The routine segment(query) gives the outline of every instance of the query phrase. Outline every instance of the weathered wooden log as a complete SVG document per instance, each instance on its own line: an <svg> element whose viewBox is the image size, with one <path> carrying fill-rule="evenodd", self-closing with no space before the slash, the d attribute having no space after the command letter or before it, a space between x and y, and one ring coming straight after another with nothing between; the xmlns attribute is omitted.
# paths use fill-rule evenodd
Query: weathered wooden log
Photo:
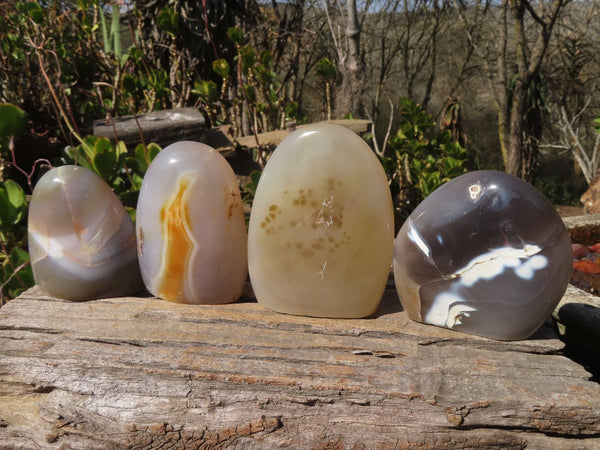
<svg viewBox="0 0 600 450"><path fill-rule="evenodd" d="M35 287L0 309L0 448L204 448L215 447L270 448L285 446L292 448L411 448L600 448L600 387L583 368L561 354L563 347L550 322L528 341L500 342L409 321L390 285L376 314L362 320L331 320L283 315L269 311L251 299L221 306L191 306L174 304L146 296L75 302L46 297Z"/></svg>
<svg viewBox="0 0 600 450"><path fill-rule="evenodd" d="M234 142L242 146L253 148L260 146L271 146L275 147L293 131L297 128L296 127L292 129L278 130L269 132L261 133L256 136L252 135L234 138L229 138ZM343 126L358 134L365 133L369 131L372 123L368 120L358 119L341 119L339 120L331 120L326 122ZM305 125L298 125L298 129L302 128Z"/></svg>
<svg viewBox="0 0 600 450"><path fill-rule="evenodd" d="M203 142L209 141L209 132L203 115L195 108L178 108L176 109L156 111L136 116L126 116L108 119L102 119L94 121L93 128L94 135L105 137L114 142L118 139L130 147L135 146L143 140L147 143L154 142L163 147L181 140L192 140Z"/></svg>

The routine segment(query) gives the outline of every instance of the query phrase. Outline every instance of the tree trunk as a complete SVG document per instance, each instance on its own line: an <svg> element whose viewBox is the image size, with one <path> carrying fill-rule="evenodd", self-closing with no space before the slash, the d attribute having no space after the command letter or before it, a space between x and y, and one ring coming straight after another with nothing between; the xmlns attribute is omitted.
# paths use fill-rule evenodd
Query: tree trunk
<svg viewBox="0 0 600 450"><path fill-rule="evenodd" d="M360 118L366 116L364 97L363 63L362 65L360 41L361 31L358 19L356 0L351 0L347 2L347 16L346 33L348 40L348 53L345 66L341 67L342 81L340 90L336 98L336 107L338 119L351 113L352 116Z"/></svg>
<svg viewBox="0 0 600 450"><path fill-rule="evenodd" d="M525 84L520 78L515 84L510 111L510 129L508 139L508 165L505 170L511 174L518 177L522 176L522 156L524 148L523 145L523 137L525 132L526 90Z"/></svg>
<svg viewBox="0 0 600 450"><path fill-rule="evenodd" d="M493 95L497 112L499 139L505 170L509 173L531 180L536 164L540 129L536 120L527 123L528 107L535 105L537 100L528 93L539 80L540 67L549 45L554 26L560 15L563 7L569 0L554 0L551 4L541 2L533 3L527 0L503 0L500 5L498 14L494 14L498 9L488 7L493 3L487 2L476 2L471 6L476 12L475 17L487 16L488 20L478 29L479 35L472 33L476 28L464 14L462 17L465 23L469 39L474 41L488 76L489 88ZM510 82L510 74L515 74L517 79L514 85ZM499 17L500 21L497 29L490 25ZM466 3L460 2L463 13L468 10ZM496 45L486 45L492 41Z"/></svg>

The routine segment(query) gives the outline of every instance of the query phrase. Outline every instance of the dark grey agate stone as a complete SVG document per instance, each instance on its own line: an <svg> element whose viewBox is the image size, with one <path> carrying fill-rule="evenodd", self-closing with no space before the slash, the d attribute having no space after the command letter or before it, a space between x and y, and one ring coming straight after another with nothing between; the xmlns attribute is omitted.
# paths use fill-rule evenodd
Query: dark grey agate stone
<svg viewBox="0 0 600 450"><path fill-rule="evenodd" d="M548 200L532 186L520 179L502 172L476 171L461 176L443 185L423 201L408 218L397 235L394 247L394 273L396 287L402 304L411 319L464 332L501 340L515 340L528 338L539 328L555 308L565 291L570 278L572 261L570 238L561 219Z"/></svg>

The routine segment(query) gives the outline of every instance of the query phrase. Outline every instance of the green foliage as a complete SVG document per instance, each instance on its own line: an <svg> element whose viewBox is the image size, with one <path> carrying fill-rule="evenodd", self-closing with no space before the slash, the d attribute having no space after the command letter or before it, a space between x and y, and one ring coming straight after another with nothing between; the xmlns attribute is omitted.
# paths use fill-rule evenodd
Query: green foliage
<svg viewBox="0 0 600 450"><path fill-rule="evenodd" d="M9 103L0 104L0 136L8 137L11 136L18 136L24 131L27 123L27 115L23 110L16 106Z"/></svg>
<svg viewBox="0 0 600 450"><path fill-rule="evenodd" d="M382 158L382 163L390 181L393 195L398 199L398 206L402 215L407 215L426 197L444 183L468 171L471 167L467 150L454 140L450 131L439 132L435 130L435 120L416 103L408 99L403 99L400 104L401 122L395 136L391 138L389 143L394 150L394 156Z"/></svg>
<svg viewBox="0 0 600 450"><path fill-rule="evenodd" d="M281 81L273 66L274 62L273 52L266 49L259 51L250 43L244 44L244 33L236 27L231 27L226 34L235 46L236 51L234 69L226 59L217 59L212 62L212 72L220 78L220 90L216 81L204 79L195 81L192 93L198 96L198 100L212 123L233 123L235 128L234 135L239 135L241 130L242 115L246 114L247 122L252 125L251 133L260 133L280 128L285 122L285 118L298 118L298 102L286 101L281 91ZM237 98L231 99L228 89L231 85L237 83Z"/></svg>
<svg viewBox="0 0 600 450"><path fill-rule="evenodd" d="M9 103L0 103L0 160L4 160L8 157L9 147L9 141L15 137L19 136L25 130L27 123L27 115L23 110L16 106ZM3 180L3 164L0 164L0 180Z"/></svg>
<svg viewBox="0 0 600 450"><path fill-rule="evenodd" d="M114 54L119 65L123 66L129 57L129 53L122 53L122 47L120 29L120 17L119 6L116 4L112 4L112 15L109 29L104 13L101 10L99 14L100 18L100 25L104 47L104 52L107 54Z"/></svg>
<svg viewBox="0 0 600 450"><path fill-rule="evenodd" d="M46 76L53 82L59 81L65 88L58 89L61 99L75 106L69 109L70 119L81 123L89 117L102 115L100 104L91 100L97 93L94 83L110 82L110 77L103 56L103 51L96 39L99 29L97 16L94 12L96 2L74 2L64 7L48 7L36 2L3 2L0 17L0 52L3 61L0 65L0 101L12 103L26 109L35 128L45 127L40 131L56 136L60 133L59 114L53 105L52 92L48 88ZM40 64L44 66L45 71L41 71Z"/></svg>
<svg viewBox="0 0 600 450"><path fill-rule="evenodd" d="M230 27L227 32L228 37L233 43L237 45L241 45L244 35L243 36L243 31L236 27Z"/></svg>
<svg viewBox="0 0 600 450"><path fill-rule="evenodd" d="M213 60L212 67L213 71L222 78L225 79L229 77L230 66L228 62L224 59L218 59L214 61Z"/></svg>
<svg viewBox="0 0 600 450"><path fill-rule="evenodd" d="M258 171L252 171L249 176L249 182L242 186L242 199L244 203L251 205L253 204L254 199L256 192L260 179L262 172Z"/></svg>
<svg viewBox="0 0 600 450"><path fill-rule="evenodd" d="M200 99L206 104L212 104L218 100L218 91L217 86L215 82L211 80L205 81L206 80L195 81L193 93L199 96Z"/></svg>
<svg viewBox="0 0 600 450"><path fill-rule="evenodd" d="M21 223L26 216L27 212L27 201L25 193L21 187L17 183L12 180L7 180L0 185L0 230L6 232L10 232L15 230L17 226Z"/></svg>
<svg viewBox="0 0 600 450"><path fill-rule="evenodd" d="M26 248L27 231L26 226L28 203L25 193L22 187L11 179L4 180L4 169L6 155L12 151L12 140L24 131L27 121L27 116L25 112L13 104L0 104L0 261L0 306L6 298L13 298L24 290L33 285L33 276L28 262L29 258Z"/></svg>
<svg viewBox="0 0 600 450"><path fill-rule="evenodd" d="M594 119L594 126L597 133L600 133L600 116L599 116Z"/></svg>
<svg viewBox="0 0 600 450"><path fill-rule="evenodd" d="M24 4L24 9L29 15L29 16L35 23L40 24L44 21L45 16L43 11L39 3L35 2L28 2Z"/></svg>
<svg viewBox="0 0 600 450"><path fill-rule="evenodd" d="M298 118L299 111L299 107L297 102L295 101L291 101L286 104L285 109L285 114L287 118L294 119L294 120Z"/></svg>
<svg viewBox="0 0 600 450"><path fill-rule="evenodd" d="M533 185L554 205L578 206L582 205L579 200L583 192L578 192L575 188L564 181L551 176L539 176L534 179Z"/></svg>
<svg viewBox="0 0 600 450"><path fill-rule="evenodd" d="M143 177L149 165L159 152L161 148L156 144L152 143L148 145L139 144L135 149L132 155L129 155L125 144L121 140L114 146L106 137L88 136L83 139L83 143L75 147L69 147L65 149L66 156L62 162L68 164L77 164L90 170L97 174L109 184L131 214L136 205Z"/></svg>
<svg viewBox="0 0 600 450"><path fill-rule="evenodd" d="M15 298L27 289L35 284L31 267L29 263L29 254L22 247L13 247L8 256L2 255L1 264L0 280L2 281L2 291L0 294L2 301L9 299Z"/></svg>
<svg viewBox="0 0 600 450"><path fill-rule="evenodd" d="M28 262L29 256L26 250L27 228L26 224L28 205L27 199L24 191L18 184L11 180L7 180L0 184L0 305L7 299L12 299L34 284L32 271Z"/></svg>
<svg viewBox="0 0 600 450"><path fill-rule="evenodd" d="M159 14L157 18L157 24L160 30L167 32L169 34L174 38L177 34L179 30L179 14L171 7L165 7Z"/></svg>
<svg viewBox="0 0 600 450"><path fill-rule="evenodd" d="M334 63L328 58L322 58L317 62L316 67L317 74L326 82L331 82L335 78L336 74L336 68Z"/></svg>

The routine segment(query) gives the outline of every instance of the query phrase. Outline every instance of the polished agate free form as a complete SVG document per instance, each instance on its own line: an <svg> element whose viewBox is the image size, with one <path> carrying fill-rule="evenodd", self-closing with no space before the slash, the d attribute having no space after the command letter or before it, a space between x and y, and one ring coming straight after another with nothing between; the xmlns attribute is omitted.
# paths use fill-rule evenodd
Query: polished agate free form
<svg viewBox="0 0 600 450"><path fill-rule="evenodd" d="M236 177L226 160L214 149L204 144L182 140L163 149L152 162L144 177L137 208L136 232L139 261L144 283L149 292L158 297L174 302L196 304L217 304L235 301L242 293L247 276L247 234L242 202Z"/></svg>
<svg viewBox="0 0 600 450"><path fill-rule="evenodd" d="M301 315L323 317L355 318L367 316L375 311L383 295L391 264L393 241L393 210L390 192L382 166L368 145L358 135L343 127L325 123L303 127L286 137L275 150L264 169L255 196L250 220L248 242L249 271L253 289L259 303L279 312Z"/></svg>
<svg viewBox="0 0 600 450"><path fill-rule="evenodd" d="M99 176L87 169L77 166L67 165L52 169L41 178L36 185L31 198L28 220L28 243L33 272L36 284L49 294L56 297L73 300L81 300L129 295L141 290L143 286L138 266L133 222L111 188Z"/></svg>
<svg viewBox="0 0 600 450"><path fill-rule="evenodd" d="M561 219L549 201L538 191L523 180L502 172L486 171L475 171L460 176L437 189L416 208L402 226L395 241L394 260L394 273L397 290L403 306L411 318L417 321L496 339L511 340L527 338L539 328L555 308L565 291L571 275L572 257L570 238Z"/></svg>

